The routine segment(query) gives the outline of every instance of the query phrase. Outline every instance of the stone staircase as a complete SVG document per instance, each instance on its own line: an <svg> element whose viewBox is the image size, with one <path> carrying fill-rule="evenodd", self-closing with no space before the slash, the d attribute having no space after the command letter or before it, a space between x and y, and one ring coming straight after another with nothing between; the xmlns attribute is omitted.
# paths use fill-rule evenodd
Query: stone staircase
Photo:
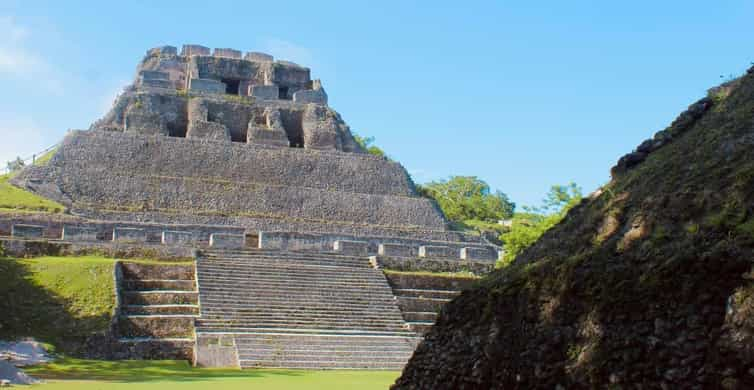
<svg viewBox="0 0 754 390"><path fill-rule="evenodd" d="M226 344L229 352L233 352L238 366L243 368L260 367L330 369L401 369L409 359L420 339L407 326L402 317L395 298L382 272L371 268L367 259L328 253L310 253L255 250L207 250L197 259L197 273L202 314L196 321L196 331L198 339L233 336ZM206 360L197 355L199 362Z"/></svg>
<svg viewBox="0 0 754 390"><path fill-rule="evenodd" d="M424 335L435 322L443 306L461 293L461 291L472 286L476 279L461 277L453 277L440 274L428 274L393 273L387 272L386 277L397 299L404 319L411 329L419 334Z"/></svg>
<svg viewBox="0 0 754 390"><path fill-rule="evenodd" d="M119 342L129 358L193 359L194 335L194 320L199 315L198 298L193 265L187 265L120 263L119 294L119 314L116 327Z"/></svg>

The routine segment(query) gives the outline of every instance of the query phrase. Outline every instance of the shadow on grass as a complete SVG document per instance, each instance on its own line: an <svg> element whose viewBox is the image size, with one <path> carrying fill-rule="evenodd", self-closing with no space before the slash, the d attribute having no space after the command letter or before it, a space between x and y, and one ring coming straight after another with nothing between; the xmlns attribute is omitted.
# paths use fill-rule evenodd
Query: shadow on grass
<svg viewBox="0 0 754 390"><path fill-rule="evenodd" d="M93 380L115 382L186 381L239 378L260 378L272 376L283 376L290 377L307 375L303 370L266 369L249 370L194 368L186 361L104 361L63 358L53 363L32 367L25 369L28 374L42 379L55 380Z"/></svg>
<svg viewBox="0 0 754 390"><path fill-rule="evenodd" d="M35 280L35 274L29 261L9 258L0 258L0 320L0 339L10 341L22 338L31 337L43 342L55 345L58 351L74 355L80 353L87 338L94 333L106 331L110 320L110 314L91 315L82 314L88 311L75 307L80 305L58 294ZM82 271L78 268L61 269L60 274ZM74 311L81 314L74 315Z"/></svg>

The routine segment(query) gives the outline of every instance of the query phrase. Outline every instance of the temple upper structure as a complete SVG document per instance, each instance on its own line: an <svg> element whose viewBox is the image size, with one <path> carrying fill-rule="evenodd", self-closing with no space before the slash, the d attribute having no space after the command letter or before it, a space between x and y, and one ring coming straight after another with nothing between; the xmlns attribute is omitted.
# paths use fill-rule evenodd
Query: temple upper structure
<svg viewBox="0 0 754 390"><path fill-rule="evenodd" d="M312 80L310 69L288 61L276 61L268 54L217 48L211 52L209 48L198 45L184 45L179 55L176 47L166 46L150 49L138 66L134 82L118 98L112 110L92 126L93 130L125 132L254 144L275 147L295 147L320 150L334 150L348 152L363 152L353 138L348 127L337 112L327 106L327 95L320 80Z"/></svg>

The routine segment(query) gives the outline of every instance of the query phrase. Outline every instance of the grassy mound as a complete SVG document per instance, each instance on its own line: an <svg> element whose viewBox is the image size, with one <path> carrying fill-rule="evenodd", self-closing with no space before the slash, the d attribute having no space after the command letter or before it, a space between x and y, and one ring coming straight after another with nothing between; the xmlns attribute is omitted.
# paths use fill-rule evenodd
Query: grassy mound
<svg viewBox="0 0 754 390"><path fill-rule="evenodd" d="M734 389L754 388L754 181L754 67L746 76L711 91L710 96L694 104L666 129L621 159L613 171L614 179L599 192L572 209L564 220L516 258L513 265L495 272L476 289L468 291L445 307L440 318L417 350L396 385L395 389L524 388L715 388Z"/></svg>
<svg viewBox="0 0 754 390"><path fill-rule="evenodd" d="M0 212L34 212L59 213L65 210L64 206L60 204L19 188L12 186L8 181L12 176L8 174L0 176Z"/></svg>
<svg viewBox="0 0 754 390"><path fill-rule="evenodd" d="M33 337L40 341L54 345L61 352L74 353L86 337L95 332L102 332L108 329L115 303L113 272L115 263L113 259L94 256L87 257L43 257L31 259L0 258L0 333L0 339L11 340L22 337Z"/></svg>
<svg viewBox="0 0 754 390"><path fill-rule="evenodd" d="M386 389L399 373L391 371L318 371L261 369L257 370L213 369L201 369L190 367L186 361L122 361L114 362L68 359L63 359L57 362L29 369L25 371L35 377L44 379L49 383L34 387L46 390L129 389L156 390L175 389L251 389L284 390L294 389L325 390L349 389L369 390Z"/></svg>

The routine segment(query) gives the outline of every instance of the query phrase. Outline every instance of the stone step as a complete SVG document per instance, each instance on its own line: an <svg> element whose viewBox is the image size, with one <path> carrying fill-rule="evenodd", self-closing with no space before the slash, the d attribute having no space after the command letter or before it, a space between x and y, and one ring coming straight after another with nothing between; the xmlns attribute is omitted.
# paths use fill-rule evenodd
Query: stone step
<svg viewBox="0 0 754 390"><path fill-rule="evenodd" d="M337 268L370 269L371 266L367 258L355 260L342 260L326 258L308 258L272 257L263 257L256 256L252 257L198 257L198 264L217 264L219 263L241 265L253 263L258 264L278 264L292 266Z"/></svg>
<svg viewBox="0 0 754 390"><path fill-rule="evenodd" d="M295 287L305 284L308 286L320 286L323 288L342 288L344 287L370 289L385 289L385 292L392 292L382 282L375 280L376 281L342 280L330 280L326 279L314 280L303 280L295 278L286 279L282 277L278 278L272 278L250 277L246 278L240 277L210 276L201 276L198 283L200 286L215 285L226 285L231 286L235 285L272 286L278 286L282 285Z"/></svg>
<svg viewBox="0 0 754 390"><path fill-rule="evenodd" d="M190 304L194 305L198 304L198 292L172 291L125 291L121 292L122 302L123 305L141 305Z"/></svg>
<svg viewBox="0 0 754 390"><path fill-rule="evenodd" d="M190 337L193 333L195 316L169 315L122 315L118 318L116 326L118 335L123 338L185 338Z"/></svg>
<svg viewBox="0 0 754 390"><path fill-rule="evenodd" d="M187 305L179 304L177 305L167 304L165 305L123 305L121 308L123 314L164 314L187 315L192 315L199 316L199 305Z"/></svg>
<svg viewBox="0 0 754 390"><path fill-rule="evenodd" d="M417 312L405 311L401 313L406 322L419 322L424 321L433 322L437 319L438 315L436 312Z"/></svg>
<svg viewBox="0 0 754 390"><path fill-rule="evenodd" d="M328 332L339 332L343 331L356 332L381 332L389 334L396 334L396 332L407 332L411 330L407 327L401 326L382 326L363 324L328 324L306 323L263 322L243 323L234 324L228 323L205 323L202 321L197 321L195 327L204 331L211 330L220 330L228 332L251 332L272 329L277 329L283 327L290 330L302 329L303 330L312 330ZM149 335L154 335L150 332Z"/></svg>
<svg viewBox="0 0 754 390"><path fill-rule="evenodd" d="M129 338L125 337L117 340L120 347L114 354L114 359L127 359L131 360L136 359L163 360L189 360L193 359L194 344L194 338L161 338L147 337Z"/></svg>
<svg viewBox="0 0 754 390"><path fill-rule="evenodd" d="M301 348L315 349L340 348L368 347L370 349L376 349L379 347L386 347L401 346L412 350L422 340L415 336L410 337L394 336L364 336L344 334L324 335L260 333L253 334L239 334L235 335L236 344L239 348L254 347L275 348L279 346L296 349Z"/></svg>
<svg viewBox="0 0 754 390"><path fill-rule="evenodd" d="M393 292L376 283L371 285L339 283L325 283L325 281L320 281L320 283L297 283L293 286L289 281L286 285L286 289L289 293L318 291L342 291L346 293L355 292L363 294L366 291L375 296L387 296L394 297ZM277 291L285 281L268 282L266 281L248 281L229 282L225 280L216 280L210 279L200 281L202 290L207 290L226 289L230 291Z"/></svg>
<svg viewBox="0 0 754 390"><path fill-rule="evenodd" d="M344 261L328 259L310 259L288 258L275 258L255 257L243 258L221 257L200 257L197 264L204 265L209 265L220 264L242 266L249 264L270 265L278 264L283 266L294 267L304 267L341 268L352 269L371 269L371 265L366 258L358 261Z"/></svg>
<svg viewBox="0 0 754 390"><path fill-rule="evenodd" d="M354 277L366 279L376 278L383 279L385 278L377 271L373 269L342 269L342 267L336 267L329 269L322 267L311 267L307 268L301 267L280 267L272 265L268 266L251 264L246 266L235 266L220 264L207 265L203 264L197 268L202 272L215 272L233 275L238 273L245 274L257 274L280 275L307 277L317 276L321 277L325 275L339 277Z"/></svg>
<svg viewBox="0 0 754 390"><path fill-rule="evenodd" d="M194 265L180 264L148 264L128 262L122 262L120 266L123 273L123 278L132 280L155 279L190 280L194 280Z"/></svg>
<svg viewBox="0 0 754 390"><path fill-rule="evenodd" d="M403 318L399 312L391 308L388 310L374 310L367 308L332 308L326 307L312 310L300 309L283 306L243 307L220 306L210 307L204 305L201 309L201 317L208 316L212 318L224 316L261 316L265 315L270 317L283 316L293 317L296 316L304 318L318 317L329 318L327 317L342 318L375 318L377 317L397 320ZM255 310L253 313L249 310Z"/></svg>
<svg viewBox="0 0 754 390"><path fill-rule="evenodd" d="M446 290L439 290L417 289L393 289L393 293L397 296L409 297L424 298L434 298L451 300L457 296L460 295L460 291Z"/></svg>
<svg viewBox="0 0 754 390"><path fill-rule="evenodd" d="M208 271L199 276L198 285L204 286L214 284L218 284L230 286L243 285L255 285L264 284L277 285L284 283L292 287L296 287L307 284L335 287L344 287L348 286L353 287L378 288L383 289L393 295L392 292L382 279L376 278L353 277L345 275L328 277L328 275L297 275L254 273L245 274Z"/></svg>
<svg viewBox="0 0 754 390"><path fill-rule="evenodd" d="M201 318L222 318L239 317L250 318L258 316L265 316L271 318L310 318L313 314L320 318L342 318L350 312L338 312L334 311L330 312L321 311L313 312L304 312L296 309L282 308L271 310L269 308L257 309L233 309L211 308L203 307ZM398 318L403 318L400 315L387 317L384 315L387 313L375 313L367 311L362 313L358 312L354 313L360 318L367 319L389 319L394 320ZM426 320L418 317L417 320ZM432 314L436 316L436 313L429 313Z"/></svg>
<svg viewBox="0 0 754 390"><path fill-rule="evenodd" d="M272 284L287 283L292 286L296 286L302 283L312 283L333 286L331 285L374 286L387 287L383 279L378 278L358 277L345 275L329 277L326 275L301 275L278 273L280 274L254 273L237 273L225 272L203 271L199 278L199 284L204 285L208 282L219 282L217 283L230 282L234 285L238 284L259 283L263 283L267 282Z"/></svg>
<svg viewBox="0 0 754 390"><path fill-rule="evenodd" d="M253 327L259 324L277 324L277 326L282 326L287 325L291 327L300 327L309 324L320 326L352 328L357 326L374 327L388 327L403 328L405 323L403 320L386 320L382 321L372 320L350 319L332 319L312 318L308 319L280 318L211 318L201 317L196 320L196 324L200 326L248 326Z"/></svg>
<svg viewBox="0 0 754 390"><path fill-rule="evenodd" d="M374 310L383 309L391 309L398 310L393 301L355 300L336 300L328 298L316 299L312 299L305 297L256 297L252 296L242 297L236 296L207 294L203 293L201 297L202 306L209 305L233 305L237 307L266 307L271 306L294 307L299 307L315 309L333 307L349 309L358 309L358 308ZM135 302L132 300L127 304L192 304L197 302L147 302L149 303ZM428 310L410 310L413 311L430 311Z"/></svg>
<svg viewBox="0 0 754 390"><path fill-rule="evenodd" d="M393 302L396 298L392 295L384 292L370 293L366 293L355 290L338 290L318 288L313 287L308 291L298 289L291 291L287 291L283 294L272 289L261 286L253 288L257 286L251 286L251 288L228 288L216 286L202 286L201 296L221 296L247 298L252 290L256 298L265 297L277 297L297 299L300 297L305 297L309 299L328 299L351 300L361 300Z"/></svg>
<svg viewBox="0 0 754 390"><path fill-rule="evenodd" d="M393 363L384 363L380 364L376 362L366 361L350 361L346 362L330 361L313 361L309 360L303 361L256 360L245 360L239 359L239 363L242 369L265 368L292 369L311 370L321 370L325 369L332 370L347 370L351 369L360 370L384 370L397 371L402 370L408 360L397 361Z"/></svg>
<svg viewBox="0 0 754 390"><path fill-rule="evenodd" d="M366 257L347 255L337 252L322 252L300 251L256 250L204 250L201 255L204 256L227 257L281 257L301 259L306 259L319 258L345 260L364 261Z"/></svg>
<svg viewBox="0 0 754 390"><path fill-rule="evenodd" d="M379 331L356 329L312 329L298 328L276 327L262 327L254 328L250 327L224 328L200 327L196 326L196 333L213 334L237 334L247 335L263 333L270 334L299 335L323 336L326 335L343 335L369 337L379 336L392 337L405 337L409 338L416 337L416 333L408 330L392 331Z"/></svg>
<svg viewBox="0 0 754 390"><path fill-rule="evenodd" d="M408 322L408 325L410 329L414 331L418 334L423 335L427 333L431 328L434 324L433 322Z"/></svg>
<svg viewBox="0 0 754 390"><path fill-rule="evenodd" d="M182 280L166 279L164 280L122 280L121 283L122 290L129 291L158 290L191 291L196 291L196 286L194 280Z"/></svg>
<svg viewBox="0 0 754 390"><path fill-rule="evenodd" d="M398 296L398 305L402 311L417 312L417 311L424 312L439 312L441 309L449 300L442 299L424 298L404 297Z"/></svg>

